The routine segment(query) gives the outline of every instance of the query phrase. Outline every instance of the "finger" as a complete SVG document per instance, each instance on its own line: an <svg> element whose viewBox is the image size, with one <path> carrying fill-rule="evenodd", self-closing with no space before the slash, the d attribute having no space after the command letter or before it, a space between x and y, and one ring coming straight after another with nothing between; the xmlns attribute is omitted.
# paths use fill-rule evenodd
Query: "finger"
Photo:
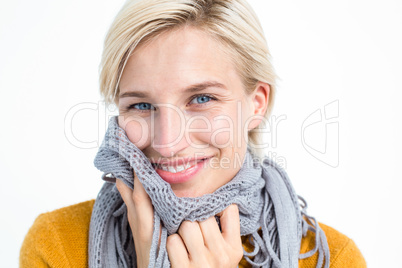
<svg viewBox="0 0 402 268"><path fill-rule="evenodd" d="M214 215L206 220L198 223L200 227L203 237L205 246L212 252L217 253L215 252L220 252L220 248L219 245L222 245L224 241L217 222Z"/></svg>
<svg viewBox="0 0 402 268"><path fill-rule="evenodd" d="M235 245L241 244L240 227L240 223L239 212L238 208L236 204L232 204L219 214L220 216L220 222L222 230L222 235L224 239L228 244Z"/></svg>
<svg viewBox="0 0 402 268"><path fill-rule="evenodd" d="M188 267L189 265L189 258L187 250L183 241L179 234L172 234L167 238L166 247L170 262L172 267Z"/></svg>
<svg viewBox="0 0 402 268"><path fill-rule="evenodd" d="M152 240L154 221L152 204L149 197L144 190L135 173L134 174L134 190L130 189L122 180L118 179L116 181L116 186L119 191L122 198L127 207L127 216L133 236L136 252L138 267L147 267L149 258L150 249L152 244Z"/></svg>
<svg viewBox="0 0 402 268"><path fill-rule="evenodd" d="M134 172L134 190L131 190L124 182L119 179L116 180L116 186L119 191L122 198L127 207L128 213L128 218L131 226L135 228L140 228L139 235L146 237L152 232L154 216L153 215L153 209L152 204L149 197L143 188L138 178Z"/></svg>
<svg viewBox="0 0 402 268"><path fill-rule="evenodd" d="M202 259L199 259L203 256L205 256L205 252L206 250L201 230L198 223L189 221L183 221L179 229L178 233L183 241L188 252L190 260L196 262L201 262Z"/></svg>
<svg viewBox="0 0 402 268"><path fill-rule="evenodd" d="M139 215L148 216L151 214L153 215L153 209L151 200L149 196L146 192L142 184L135 173L134 171L134 180L133 184L134 184L132 195L132 198L134 202L134 204Z"/></svg>
<svg viewBox="0 0 402 268"><path fill-rule="evenodd" d="M136 220L134 224L138 226L139 235L137 234L141 240L146 241L150 236L152 237L154 222L154 212L153 207L151 201L142 184L139 180L135 172L133 172L134 178L132 196L133 203L135 216Z"/></svg>
<svg viewBox="0 0 402 268"><path fill-rule="evenodd" d="M116 178L116 187L118 190L124 202L129 210L130 210L133 208L134 204L132 198L132 194L133 190L132 190L120 179Z"/></svg>

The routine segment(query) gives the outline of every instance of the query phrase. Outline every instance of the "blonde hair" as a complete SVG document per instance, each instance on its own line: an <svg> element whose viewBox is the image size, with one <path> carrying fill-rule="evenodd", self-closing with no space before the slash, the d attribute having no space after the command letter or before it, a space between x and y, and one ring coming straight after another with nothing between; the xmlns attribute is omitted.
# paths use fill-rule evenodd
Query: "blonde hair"
<svg viewBox="0 0 402 268"><path fill-rule="evenodd" d="M251 94L259 81L264 82L270 85L269 103L264 117L267 123L271 113L275 98L277 77L271 62L271 58L260 22L252 9L245 0L127 0L115 18L105 38L103 54L99 68L100 74L100 92L107 104L119 104L119 82L128 58L137 46L152 39L165 32L177 29L183 26L193 26L207 33L213 38L228 48L228 52L243 81L246 94ZM265 128L261 122L258 127L248 132L249 143L256 145L262 144L262 134L260 129ZM254 153L261 158L265 153L263 149L250 146Z"/></svg>

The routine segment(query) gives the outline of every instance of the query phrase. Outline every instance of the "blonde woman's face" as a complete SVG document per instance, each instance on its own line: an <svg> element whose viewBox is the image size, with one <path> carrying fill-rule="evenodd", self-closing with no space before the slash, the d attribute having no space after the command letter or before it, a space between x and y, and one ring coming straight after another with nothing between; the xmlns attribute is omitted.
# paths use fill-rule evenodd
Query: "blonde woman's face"
<svg viewBox="0 0 402 268"><path fill-rule="evenodd" d="M125 131L131 142L141 149L151 162L166 161L174 161L165 165L165 170L158 166L155 171L170 184L175 194L180 197L197 197L214 191L231 180L240 169L247 149L247 131L259 125L260 119L252 119L256 114L264 112L268 103L269 85L260 84L252 95L246 96L241 80L227 54L222 51L220 45L208 36L196 29L188 27L176 31L164 33L148 44L138 47L130 57L125 68L120 82L119 113L119 124ZM198 163L197 160L208 158Z"/></svg>

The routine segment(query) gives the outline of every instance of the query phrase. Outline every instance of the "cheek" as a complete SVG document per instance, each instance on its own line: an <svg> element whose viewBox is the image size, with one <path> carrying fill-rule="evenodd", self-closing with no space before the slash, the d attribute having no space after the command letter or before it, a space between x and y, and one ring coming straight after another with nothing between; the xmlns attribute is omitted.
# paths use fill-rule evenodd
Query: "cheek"
<svg viewBox="0 0 402 268"><path fill-rule="evenodd" d="M220 148L224 148L230 146L233 144L233 140L235 136L234 133L235 132L234 128L234 124L233 120L226 116L225 116L211 122L212 124L212 131L210 134L210 143L214 146Z"/></svg>
<svg viewBox="0 0 402 268"><path fill-rule="evenodd" d="M198 119L192 121L187 127L189 132L191 129L191 136L190 141L192 142L199 141L203 144L207 143L212 145L214 147L220 148L224 148L230 146L233 141L234 124L233 120L230 115L222 113L219 115L210 115L202 117L202 120Z"/></svg>
<svg viewBox="0 0 402 268"><path fill-rule="evenodd" d="M244 124L247 119L248 114L244 110L244 104L238 106L236 103L227 109L225 113L221 116L216 117L217 120L211 122L213 126L213 133L211 138L220 148L231 147L243 147L247 140L247 131L245 132Z"/></svg>
<svg viewBox="0 0 402 268"><path fill-rule="evenodd" d="M125 130L127 136L132 143L141 150L142 150L148 146L150 139L150 134L149 136L150 131L149 124L142 118L133 118L123 119L125 118L119 116L119 126L123 129Z"/></svg>
<svg viewBox="0 0 402 268"><path fill-rule="evenodd" d="M198 140L202 140L210 144L215 147L219 148L234 147L242 147L246 140L243 136L248 135L243 133L244 118L244 114L237 115L235 107L227 107L226 111L221 110L217 113L207 116L205 120L207 120L209 126L201 120L197 120L192 122L191 127L193 129L202 129L206 131L200 132L195 131L192 135L196 136Z"/></svg>

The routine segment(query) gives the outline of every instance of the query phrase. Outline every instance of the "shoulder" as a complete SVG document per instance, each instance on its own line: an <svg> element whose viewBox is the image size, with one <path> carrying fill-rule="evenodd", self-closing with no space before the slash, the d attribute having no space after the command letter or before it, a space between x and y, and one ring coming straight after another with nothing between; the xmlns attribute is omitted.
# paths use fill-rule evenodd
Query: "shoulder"
<svg viewBox="0 0 402 268"><path fill-rule="evenodd" d="M354 241L345 235L333 228L322 223L319 223L327 238L328 244L330 251L330 268L349 267L353 267L360 268L367 267L365 260L363 256ZM301 253L304 253L314 248L315 244L315 234L309 231L306 237L303 237L301 244ZM318 257L317 253L309 258L299 260L299 267L315 267Z"/></svg>
<svg viewBox="0 0 402 268"><path fill-rule="evenodd" d="M90 200L49 212L41 214L37 217L24 239L20 252L20 267L85 267L87 262L87 253L89 226L93 206L95 200Z"/></svg>
<svg viewBox="0 0 402 268"><path fill-rule="evenodd" d="M360 251L352 239L349 238L340 232L324 224L318 223L326 235L330 251L330 268L337 268L349 267L360 268L366 268L367 266L365 260ZM315 246L315 234L309 231L306 236L302 238L301 244L300 253L304 253L312 250ZM309 258L299 260L299 267L306 268L316 268L318 257L318 252ZM242 241L244 249L249 252L252 252L254 248L249 240L247 236L242 236ZM243 258L239 264L239 267L246 268L252 266Z"/></svg>

